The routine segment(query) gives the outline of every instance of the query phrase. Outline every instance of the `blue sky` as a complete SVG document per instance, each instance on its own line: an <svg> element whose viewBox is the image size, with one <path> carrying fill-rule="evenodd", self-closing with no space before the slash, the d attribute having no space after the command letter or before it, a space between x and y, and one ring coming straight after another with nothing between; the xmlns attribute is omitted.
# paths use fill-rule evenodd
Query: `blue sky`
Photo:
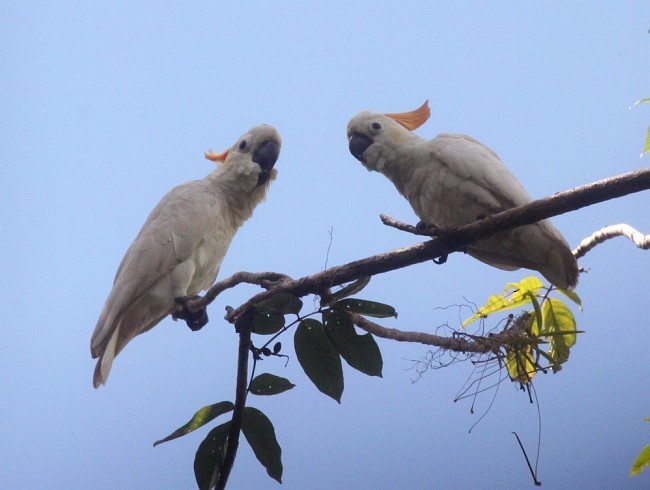
<svg viewBox="0 0 650 490"><path fill-rule="evenodd" d="M0 78L3 241L0 245L3 276L0 384L3 388L0 480L6 488L194 488L193 455L207 429L152 449L151 444L184 423L201 406L234 398L235 333L221 318L225 305L238 306L258 290L248 286L227 292L210 306L211 323L197 334L168 319L131 343L116 360L107 386L93 390L89 339L121 258L155 203L174 185L206 175L213 167L202 156L207 149L223 150L254 124L272 123L284 137L278 176L265 202L237 236L221 270L221 278L240 270L274 270L298 277L322 270L327 257L330 266L415 243L418 239L382 226L378 213L415 223L411 209L383 176L366 172L347 151L346 122L359 111L406 112L429 98L433 117L417 133L430 139L440 132L465 132L494 149L535 198L648 165L638 159L650 116L648 106L627 110L635 100L648 96L650 9L646 2L327 2L2 2L0 6ZM384 357L384 379L369 378L347 368L341 406L316 391L295 361L265 360L262 369L289 378L298 387L274 398L251 397L248 403L264 411L275 424L285 467L283 488L523 488L533 485L511 431L517 431L533 454L537 435L537 409L509 383L502 384L486 419L468 433L495 393L480 394L476 414L470 414L470 401L452 402L472 368L467 363L428 373L414 385L409 360L426 356L427 347L379 341ZM545 488L647 488L649 475L627 477L633 458L650 439L648 392L647 293L650 256L620 238L602 245L579 262L590 270L578 285L585 312L576 314L582 334L562 372L535 378L542 419L540 475ZM381 323L394 328L431 331L441 324L459 325L458 309L440 307L483 300L528 272L505 273L456 253L443 267L429 263L374 278L362 296L395 305L400 317ZM644 192L553 219L572 246L602 226L624 222L650 233L649 194ZM276 488L244 443L231 478L231 488ZM289 354L292 334L282 340Z"/></svg>

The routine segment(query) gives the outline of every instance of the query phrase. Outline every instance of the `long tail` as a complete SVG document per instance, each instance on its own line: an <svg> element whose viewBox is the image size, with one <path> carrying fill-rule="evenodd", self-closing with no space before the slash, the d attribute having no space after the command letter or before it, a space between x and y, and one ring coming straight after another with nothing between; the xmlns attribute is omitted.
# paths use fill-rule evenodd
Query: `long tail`
<svg viewBox="0 0 650 490"><path fill-rule="evenodd" d="M116 346L119 333L119 326L113 333L104 351L99 358L94 371L93 380L93 384L94 388L98 388L101 384L105 384L111 369L116 353Z"/></svg>

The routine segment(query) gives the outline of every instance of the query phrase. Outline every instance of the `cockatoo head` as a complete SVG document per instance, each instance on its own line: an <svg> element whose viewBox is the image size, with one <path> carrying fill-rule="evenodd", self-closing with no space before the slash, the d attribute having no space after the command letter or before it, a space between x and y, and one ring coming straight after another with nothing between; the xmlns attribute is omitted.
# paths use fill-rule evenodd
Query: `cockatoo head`
<svg viewBox="0 0 650 490"><path fill-rule="evenodd" d="M275 179L278 171L273 168L278 158L281 145L281 138L276 129L271 125L263 124L253 128L240 137L232 147L221 153L216 154L211 151L205 154L205 158L221 164L221 178L228 176L227 180L236 180L251 190Z"/></svg>
<svg viewBox="0 0 650 490"><path fill-rule="evenodd" d="M403 143L407 143L417 137L411 132L423 124L430 116L430 111L427 100L422 106L413 111L401 113L389 114L376 113L369 111L361 112L351 119L347 127L347 135L349 142L349 149L352 155L357 159L369 170L381 171L386 161L394 158L396 147Z"/></svg>

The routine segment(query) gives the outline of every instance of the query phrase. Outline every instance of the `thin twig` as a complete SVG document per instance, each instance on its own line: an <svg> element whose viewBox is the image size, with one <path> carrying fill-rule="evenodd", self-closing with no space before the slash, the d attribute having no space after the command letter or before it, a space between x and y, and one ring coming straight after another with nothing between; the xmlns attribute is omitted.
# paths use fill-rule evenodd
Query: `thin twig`
<svg viewBox="0 0 650 490"><path fill-rule="evenodd" d="M618 224L605 227L582 240L578 247L572 253L579 259L585 255L596 246L608 240L619 236L623 236L629 239L639 248L646 250L650 248L650 235L645 235L634 228L626 224Z"/></svg>
<svg viewBox="0 0 650 490"><path fill-rule="evenodd" d="M458 352L462 352L485 353L493 350L493 344L486 342L481 342L469 341L462 338L445 337L421 332L407 331L391 328L381 326L356 313L349 313L352 323L363 330L372 334L378 337L398 341L420 343Z"/></svg>
<svg viewBox="0 0 650 490"><path fill-rule="evenodd" d="M253 273L242 271L236 273L231 276L216 283L209 289L203 297L189 301L186 306L192 313L199 309L208 305L220 294L224 291L243 283L258 285L267 289L283 281L292 280L289 276L280 273L270 272Z"/></svg>
<svg viewBox="0 0 650 490"><path fill-rule="evenodd" d="M526 452L522 443L517 433L516 432L512 432L515 436L524 455L527 464L535 485L537 486L541 486L542 484L539 480L538 482L535 472L534 472Z"/></svg>

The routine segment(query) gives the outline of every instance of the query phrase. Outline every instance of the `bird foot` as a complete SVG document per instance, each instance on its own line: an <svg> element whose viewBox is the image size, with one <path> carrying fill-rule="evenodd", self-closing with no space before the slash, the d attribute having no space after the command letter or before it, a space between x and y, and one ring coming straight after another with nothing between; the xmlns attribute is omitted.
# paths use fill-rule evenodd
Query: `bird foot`
<svg viewBox="0 0 650 490"><path fill-rule="evenodd" d="M208 317L206 308L204 307L194 312L190 312L187 307L187 303L191 300L200 298L200 296L196 295L191 297L184 296L186 297L175 298L176 304L182 307L182 309L173 313L173 318L185 320L188 327L193 331L197 331L199 330L208 323Z"/></svg>
<svg viewBox="0 0 650 490"><path fill-rule="evenodd" d="M419 221L416 225L416 229L419 234L430 236L436 236L440 234L440 228L436 225L427 223L423 221Z"/></svg>

